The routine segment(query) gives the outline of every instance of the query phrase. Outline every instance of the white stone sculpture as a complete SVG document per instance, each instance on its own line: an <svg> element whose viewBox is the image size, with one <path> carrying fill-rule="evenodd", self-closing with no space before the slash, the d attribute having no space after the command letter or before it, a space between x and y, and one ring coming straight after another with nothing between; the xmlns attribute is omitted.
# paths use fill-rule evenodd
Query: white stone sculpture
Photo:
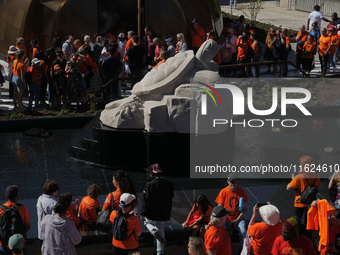
<svg viewBox="0 0 340 255"><path fill-rule="evenodd" d="M195 57L192 50L177 54L155 69L153 69L138 83L133 88L129 97L109 103L101 113L100 119L104 125L114 128L121 129L143 129L149 132L164 133L162 132L194 133L198 134L211 133L210 124L215 116L223 116L231 118L231 105L232 101L230 93L219 93L224 104L218 108L211 100L207 100L207 104L209 111L207 115L202 116L200 109L201 103L201 96L204 92L200 87L201 83L207 84L213 87L217 83L221 83L221 78L218 73L218 66L212 60L219 50L220 46L212 40L208 40L202 44ZM213 131L217 133L226 130L227 126L225 125L217 128ZM200 125L200 122L205 123L205 125Z"/></svg>

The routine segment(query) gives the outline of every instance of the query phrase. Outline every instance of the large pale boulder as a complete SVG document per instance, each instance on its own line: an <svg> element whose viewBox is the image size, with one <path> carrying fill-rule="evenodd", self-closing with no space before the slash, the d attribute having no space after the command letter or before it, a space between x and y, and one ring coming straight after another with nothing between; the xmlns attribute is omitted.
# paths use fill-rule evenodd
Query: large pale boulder
<svg viewBox="0 0 340 255"><path fill-rule="evenodd" d="M221 78L218 73L218 66L212 60L218 52L220 47L217 43L212 40L208 40L202 44L195 57L192 50L187 52L179 53L148 73L140 82L136 84L131 92L131 96L122 100L115 101L107 105L101 114L100 119L103 124L114 128L129 129L143 129L149 132L161 133L166 132L189 133L203 134L211 132L211 128L212 118L218 115L231 116L231 109L232 98L230 93L224 93L221 97L224 103L221 107L216 107L211 100L207 100L207 106L209 110L209 115L202 116L201 111L203 88L207 89L206 85L214 87L214 84L221 83ZM229 127L226 125L214 129L214 132L222 132Z"/></svg>

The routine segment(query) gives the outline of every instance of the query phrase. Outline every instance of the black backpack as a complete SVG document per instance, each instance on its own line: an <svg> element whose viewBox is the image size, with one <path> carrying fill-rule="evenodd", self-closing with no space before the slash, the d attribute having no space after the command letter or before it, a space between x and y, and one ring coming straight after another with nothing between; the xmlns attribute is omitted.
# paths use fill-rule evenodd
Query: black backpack
<svg viewBox="0 0 340 255"><path fill-rule="evenodd" d="M300 202L303 204L310 204L315 200L316 200L317 195L319 192L318 188L314 186L317 178L315 178L314 182L305 189L302 193L300 197ZM309 184L308 180L304 174L304 176L305 178L308 184Z"/></svg>
<svg viewBox="0 0 340 255"><path fill-rule="evenodd" d="M14 234L20 234L25 237L26 231L25 232L25 227L18 209L21 205L22 204L16 204L12 207L8 207L4 205L1 205L0 207L3 211L3 212L0 218L0 239L1 243L3 246L7 246L9 238Z"/></svg>
<svg viewBox="0 0 340 255"><path fill-rule="evenodd" d="M249 44L248 46L246 55L246 59L249 61L255 57L255 53L253 49Z"/></svg>
<svg viewBox="0 0 340 255"><path fill-rule="evenodd" d="M128 237L127 235L128 229L127 222L127 218L132 215L128 214L120 215L122 214L118 212L120 211L116 211L116 216L113 222L112 228L113 232L113 235L116 240L123 241L127 240L134 232L132 232Z"/></svg>
<svg viewBox="0 0 340 255"><path fill-rule="evenodd" d="M27 84L33 83L32 82L32 72L28 71L25 73L25 80Z"/></svg>

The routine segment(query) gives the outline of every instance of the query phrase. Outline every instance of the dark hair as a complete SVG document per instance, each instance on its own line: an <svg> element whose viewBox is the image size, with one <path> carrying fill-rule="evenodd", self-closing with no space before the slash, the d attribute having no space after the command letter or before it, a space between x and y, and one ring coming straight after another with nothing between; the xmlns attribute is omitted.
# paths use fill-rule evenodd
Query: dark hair
<svg viewBox="0 0 340 255"><path fill-rule="evenodd" d="M100 187L96 184L93 184L89 186L87 190L88 195L92 198L94 199L98 199L96 198L100 195L101 191Z"/></svg>
<svg viewBox="0 0 340 255"><path fill-rule="evenodd" d="M61 194L60 193L59 202L60 203L69 205L67 206L69 207L72 202L72 194L70 192L66 192Z"/></svg>
<svg viewBox="0 0 340 255"><path fill-rule="evenodd" d="M256 41L257 37L257 34L255 33L251 33L251 35Z"/></svg>
<svg viewBox="0 0 340 255"><path fill-rule="evenodd" d="M315 5L314 8L315 11L320 11L320 6L319 5Z"/></svg>
<svg viewBox="0 0 340 255"><path fill-rule="evenodd" d="M37 45L35 44L39 44L39 43L38 39L34 39L30 42L31 46Z"/></svg>
<svg viewBox="0 0 340 255"><path fill-rule="evenodd" d="M62 214L66 213L67 210L69 206L66 205L68 204L58 202L55 206L53 210L54 210L55 213Z"/></svg>
<svg viewBox="0 0 340 255"><path fill-rule="evenodd" d="M195 205L194 205L196 209L196 203L202 206L202 211L204 215L206 213L209 206L209 205L212 206L207 197L203 194L198 194L195 198Z"/></svg>
<svg viewBox="0 0 340 255"><path fill-rule="evenodd" d="M244 43L248 40L248 36L247 35L243 35L242 38L243 43Z"/></svg>
<svg viewBox="0 0 340 255"><path fill-rule="evenodd" d="M56 37L52 39L51 46L53 49L62 48L62 39L60 37Z"/></svg>
<svg viewBox="0 0 340 255"><path fill-rule="evenodd" d="M44 60L45 59L44 52L40 50L38 51L37 51L34 57L40 60Z"/></svg>
<svg viewBox="0 0 340 255"><path fill-rule="evenodd" d="M129 174L122 170L119 170L114 172L113 176L115 179L120 184L118 184L122 194L124 193L128 193L132 194L136 196L136 191L134 187L133 183L129 175Z"/></svg>
<svg viewBox="0 0 340 255"><path fill-rule="evenodd" d="M114 56L116 52L117 48L112 45L109 45L107 48L107 50L111 56Z"/></svg>
<svg viewBox="0 0 340 255"><path fill-rule="evenodd" d="M340 220L340 209L336 209L335 212L335 218L339 220Z"/></svg>
<svg viewBox="0 0 340 255"><path fill-rule="evenodd" d="M44 193L48 195L52 195L54 192L59 191L59 187L57 182L53 180L47 180L44 185L43 187Z"/></svg>
<svg viewBox="0 0 340 255"><path fill-rule="evenodd" d="M17 51L17 58L18 60L22 59L23 55L24 57L25 51L21 49Z"/></svg>
<svg viewBox="0 0 340 255"><path fill-rule="evenodd" d="M134 36L133 35L132 40L134 43L138 43L139 41L139 37L138 36Z"/></svg>

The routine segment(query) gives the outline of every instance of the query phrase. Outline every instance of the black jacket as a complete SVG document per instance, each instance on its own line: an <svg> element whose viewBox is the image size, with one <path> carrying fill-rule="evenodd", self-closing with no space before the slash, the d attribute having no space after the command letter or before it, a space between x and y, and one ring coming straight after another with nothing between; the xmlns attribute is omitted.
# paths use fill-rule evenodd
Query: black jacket
<svg viewBox="0 0 340 255"><path fill-rule="evenodd" d="M147 218L154 221L165 221L170 220L171 211L172 207L172 200L174 195L174 191L173 184L162 177L152 177L146 185L143 192L143 200L141 212L141 215L143 215Z"/></svg>

